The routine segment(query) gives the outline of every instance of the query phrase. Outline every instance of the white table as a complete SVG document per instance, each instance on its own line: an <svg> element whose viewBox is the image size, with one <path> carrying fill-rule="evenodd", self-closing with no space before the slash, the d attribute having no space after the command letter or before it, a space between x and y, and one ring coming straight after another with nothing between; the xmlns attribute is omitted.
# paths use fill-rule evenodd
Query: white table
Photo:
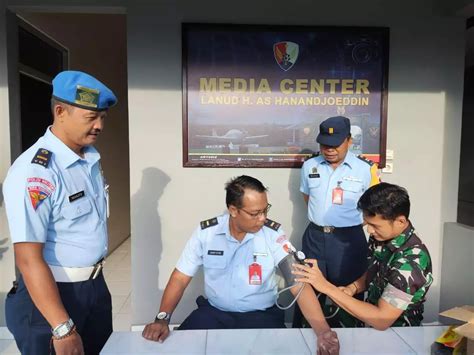
<svg viewBox="0 0 474 355"><path fill-rule="evenodd" d="M165 343L159 343L148 341L141 337L141 332L114 332L100 354L107 355L118 354L123 355L154 354L167 355L174 354L199 355L210 354L215 355L268 354L295 355L316 354L316 337L311 329L234 329L230 330L204 330L172 331ZM356 328L334 329L338 334L341 346L341 354L429 354L431 345L434 341L447 327L443 326L431 326L429 327L391 328L385 331L378 331L371 328Z"/></svg>

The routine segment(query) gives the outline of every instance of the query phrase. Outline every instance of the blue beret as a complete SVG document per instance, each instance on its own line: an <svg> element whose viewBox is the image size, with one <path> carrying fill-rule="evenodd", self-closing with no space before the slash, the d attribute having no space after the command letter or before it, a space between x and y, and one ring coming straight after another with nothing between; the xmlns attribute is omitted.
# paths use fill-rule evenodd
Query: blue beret
<svg viewBox="0 0 474 355"><path fill-rule="evenodd" d="M351 131L350 130L350 121L348 118L341 116L337 116L335 117L331 117L327 119L320 124L320 131L317 137L316 141L319 143L327 146L336 147L342 144L349 135Z"/></svg>
<svg viewBox="0 0 474 355"><path fill-rule="evenodd" d="M106 110L116 104L117 99L112 91L97 79L86 73L78 71L62 71L53 80L53 98L65 103L82 108L95 111L101 111Z"/></svg>

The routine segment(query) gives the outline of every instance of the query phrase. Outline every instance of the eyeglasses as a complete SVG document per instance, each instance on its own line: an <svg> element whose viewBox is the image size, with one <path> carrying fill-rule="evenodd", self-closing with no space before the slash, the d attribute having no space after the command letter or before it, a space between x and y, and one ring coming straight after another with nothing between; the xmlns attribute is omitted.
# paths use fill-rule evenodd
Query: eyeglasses
<svg viewBox="0 0 474 355"><path fill-rule="evenodd" d="M271 204L268 204L266 208L262 210L254 212L249 212L242 208L240 208L238 209L243 211L251 217L253 218L257 218L261 216L262 215L266 216L267 215L269 211L272 206Z"/></svg>

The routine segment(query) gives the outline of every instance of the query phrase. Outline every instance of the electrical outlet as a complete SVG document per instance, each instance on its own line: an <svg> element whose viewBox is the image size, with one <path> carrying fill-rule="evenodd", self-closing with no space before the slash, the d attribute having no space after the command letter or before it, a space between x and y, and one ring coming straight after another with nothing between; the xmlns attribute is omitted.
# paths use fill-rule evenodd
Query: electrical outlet
<svg viewBox="0 0 474 355"><path fill-rule="evenodd" d="M386 162L386 164L385 168L382 169L382 173L390 174L393 173L393 163L391 162Z"/></svg>
<svg viewBox="0 0 474 355"><path fill-rule="evenodd" d="M394 158L394 151L391 149L387 149L386 152L386 159L389 160L393 160Z"/></svg>

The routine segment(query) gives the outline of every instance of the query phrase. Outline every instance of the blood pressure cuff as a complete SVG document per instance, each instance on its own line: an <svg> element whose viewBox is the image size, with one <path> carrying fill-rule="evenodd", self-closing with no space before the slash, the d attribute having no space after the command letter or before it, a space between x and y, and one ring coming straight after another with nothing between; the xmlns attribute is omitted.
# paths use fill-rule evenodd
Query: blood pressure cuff
<svg viewBox="0 0 474 355"><path fill-rule="evenodd" d="M279 268L285 281L287 287L294 285L296 283L295 280L296 275L292 274L292 270L293 270L292 264L296 263L300 263L294 256L293 254L289 254L283 258L278 264L278 268Z"/></svg>

